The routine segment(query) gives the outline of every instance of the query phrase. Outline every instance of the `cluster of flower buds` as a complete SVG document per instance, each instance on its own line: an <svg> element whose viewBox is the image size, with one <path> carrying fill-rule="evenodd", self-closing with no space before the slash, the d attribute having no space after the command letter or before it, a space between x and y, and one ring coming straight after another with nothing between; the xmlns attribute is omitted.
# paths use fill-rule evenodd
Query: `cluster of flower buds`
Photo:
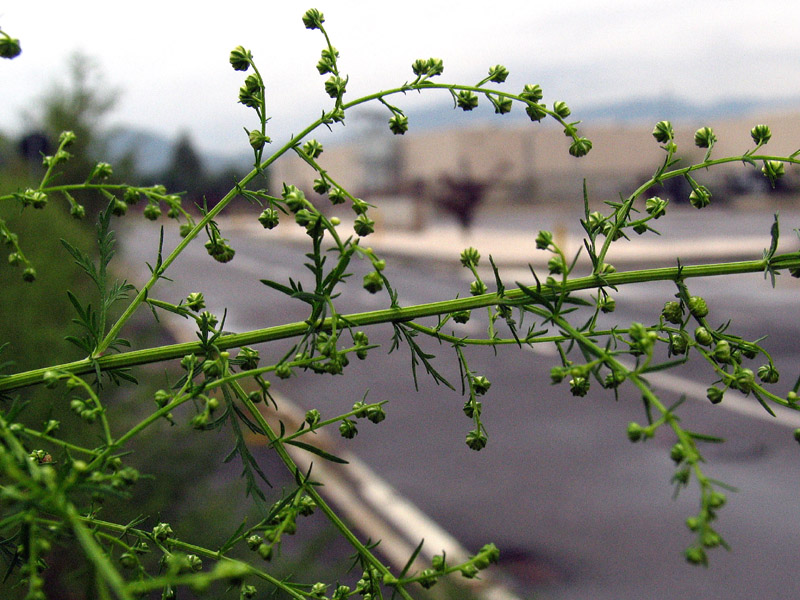
<svg viewBox="0 0 800 600"><path fill-rule="evenodd" d="M21 47L19 39L13 38L1 30L0 31L0 57L8 59L12 59L20 55L21 51Z"/></svg>

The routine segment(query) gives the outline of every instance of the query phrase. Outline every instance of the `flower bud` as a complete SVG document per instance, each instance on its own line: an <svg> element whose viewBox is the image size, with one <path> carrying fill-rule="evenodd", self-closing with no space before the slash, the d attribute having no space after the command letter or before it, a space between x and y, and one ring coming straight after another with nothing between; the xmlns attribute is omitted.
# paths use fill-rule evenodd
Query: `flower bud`
<svg viewBox="0 0 800 600"><path fill-rule="evenodd" d="M355 420L348 419L344 419L340 424L339 429L341 436L347 439L351 439L355 437L358 432Z"/></svg>
<svg viewBox="0 0 800 600"><path fill-rule="evenodd" d="M432 77L440 75L443 73L443 60L439 58L434 58L432 57L428 59L428 76Z"/></svg>
<svg viewBox="0 0 800 600"><path fill-rule="evenodd" d="M760 124L753 127L750 132L752 140L758 145L764 145L770 140L771 136L771 131L768 125Z"/></svg>
<svg viewBox="0 0 800 600"><path fill-rule="evenodd" d="M381 290L383 286L383 281L381 276L379 272L375 271L372 271L363 277L363 287L370 293L374 294Z"/></svg>
<svg viewBox="0 0 800 600"><path fill-rule="evenodd" d="M490 98L495 108L495 114L506 114L510 112L513 106L513 102L511 98L498 96L497 98L491 97Z"/></svg>
<svg viewBox="0 0 800 600"><path fill-rule="evenodd" d="M162 522L158 524L153 528L152 532L155 539L162 542L173 535L173 531L170 525Z"/></svg>
<svg viewBox="0 0 800 600"><path fill-rule="evenodd" d="M312 158L317 158L323 151L323 145L315 139L311 139L304 143L302 149L304 153Z"/></svg>
<svg viewBox="0 0 800 600"><path fill-rule="evenodd" d="M645 204L646 212L651 215L654 219L658 219L665 214L665 210L668 202L658 197L653 197L648 199L647 199Z"/></svg>
<svg viewBox="0 0 800 600"><path fill-rule="evenodd" d="M252 54L241 45L233 49L230 54L229 61L234 70L239 71L247 71L250 65L252 58Z"/></svg>
<svg viewBox="0 0 800 600"><path fill-rule="evenodd" d="M278 225L279 221L279 216L276 210L270 208L263 211L258 218L259 221L265 229L272 229Z"/></svg>
<svg viewBox="0 0 800 600"><path fill-rule="evenodd" d="M704 549L698 546L693 546L686 549L684 553L685 558L688 563L695 565L708 565L708 559Z"/></svg>
<svg viewBox="0 0 800 600"><path fill-rule="evenodd" d="M766 364L759 367L758 371L758 375L761 381L765 383L772 384L777 383L779 379L779 373L773 364Z"/></svg>
<svg viewBox="0 0 800 600"><path fill-rule="evenodd" d="M569 149L569 154L575 157L581 157L587 155L592 148L592 143L588 138L580 137L572 142Z"/></svg>
<svg viewBox="0 0 800 600"><path fill-rule="evenodd" d="M569 116L571 112L568 106L565 102L561 101L556 101L553 105L553 112L561 118L565 118Z"/></svg>
<svg viewBox="0 0 800 600"><path fill-rule="evenodd" d="M461 252L460 257L461 264L465 267L471 267L469 266L477 267L479 263L480 258L480 254L478 250L473 247L468 247Z"/></svg>
<svg viewBox="0 0 800 600"><path fill-rule="evenodd" d="M382 407L383 406L371 406L366 409L366 415L367 419L376 424L386 419L386 414Z"/></svg>
<svg viewBox="0 0 800 600"><path fill-rule="evenodd" d="M479 451L485 447L487 442L487 438L485 434L478 430L472 430L467 434L466 439L466 443L471 450Z"/></svg>
<svg viewBox="0 0 800 600"><path fill-rule="evenodd" d="M676 355L681 355L686 353L688 346L688 341L683 335L679 334L670 334L669 350L671 354Z"/></svg>
<svg viewBox="0 0 800 600"><path fill-rule="evenodd" d="M735 373L735 387L745 394L749 393L752 389L755 383L753 370L746 368L737 369Z"/></svg>
<svg viewBox="0 0 800 600"><path fill-rule="evenodd" d="M256 130L253 130L248 133L248 138L250 146L255 150L261 150L265 144L271 143L271 139L260 131Z"/></svg>
<svg viewBox="0 0 800 600"><path fill-rule="evenodd" d="M461 311L457 311L451 314L453 321L460 324L464 324L468 322L470 318L471 314L469 310L463 310Z"/></svg>
<svg viewBox="0 0 800 600"><path fill-rule="evenodd" d="M336 75L332 75L325 83L324 85L326 93L332 98L336 98L345 93L346 89L347 81Z"/></svg>
<svg viewBox="0 0 800 600"><path fill-rule="evenodd" d="M474 296L485 294L487 291L487 286L481 281L477 280L470 283L470 293Z"/></svg>
<svg viewBox="0 0 800 600"><path fill-rule="evenodd" d="M717 139L711 128L706 126L697 130L694 135L694 141L696 145L701 148L709 148L715 143Z"/></svg>
<svg viewBox="0 0 800 600"><path fill-rule="evenodd" d="M704 346L710 346L713 342L713 335L704 327L701 326L696 328L694 333L696 341L700 344Z"/></svg>
<svg viewBox="0 0 800 600"><path fill-rule="evenodd" d="M761 170L764 175L768 178L774 188L775 181L785 175L785 166L783 162L772 160L766 160Z"/></svg>
<svg viewBox="0 0 800 600"><path fill-rule="evenodd" d="M22 274L22 278L24 282L31 283L36 280L36 270L32 267L27 267Z"/></svg>
<svg viewBox="0 0 800 600"><path fill-rule="evenodd" d="M539 231L536 238L536 247L543 250L548 248L552 244L553 238L553 234L548 231Z"/></svg>
<svg viewBox="0 0 800 600"><path fill-rule="evenodd" d="M722 362L729 362L731 357L731 350L729 342L725 340L720 340L716 345L713 351L713 356L717 361Z"/></svg>
<svg viewBox="0 0 800 600"><path fill-rule="evenodd" d="M143 212L144 216L149 220L154 221L158 219L162 212L158 205L153 203L148 203Z"/></svg>
<svg viewBox="0 0 800 600"><path fill-rule="evenodd" d="M584 397L588 393L590 386L590 382L587 378L579 376L571 379L569 383L571 392L573 396L580 397Z"/></svg>
<svg viewBox="0 0 800 600"><path fill-rule="evenodd" d="M712 404L717 404L721 402L724 396L724 392L718 388L712 386L707 389L707 397Z"/></svg>
<svg viewBox="0 0 800 600"><path fill-rule="evenodd" d="M662 315L667 322L675 324L680 324L683 319L683 309L680 302L670 301L665 303L664 307L662 310Z"/></svg>
<svg viewBox="0 0 800 600"><path fill-rule="evenodd" d="M520 94L520 97L530 102L536 103L543 98L542 88L537 84L526 84L523 90Z"/></svg>
<svg viewBox="0 0 800 600"><path fill-rule="evenodd" d="M798 393L793 390L788 392L787 397L787 402L790 404L796 404L798 400Z"/></svg>
<svg viewBox="0 0 800 600"><path fill-rule="evenodd" d="M458 107L465 111L471 111L478 106L478 98L472 91L468 90L462 90L457 94L456 102Z"/></svg>
<svg viewBox="0 0 800 600"><path fill-rule="evenodd" d="M472 387L474 391L477 396L481 396L485 394L489 389L491 387L491 383L486 377L481 375L482 376L477 376L472 379Z"/></svg>
<svg viewBox="0 0 800 600"><path fill-rule="evenodd" d="M408 119L405 115L395 114L389 120L389 124L390 130L393 134L398 135L403 135L408 129Z"/></svg>
<svg viewBox="0 0 800 600"><path fill-rule="evenodd" d="M508 68L498 64L490 68L488 73L490 78L489 80L496 83L501 83L505 82L509 74Z"/></svg>
<svg viewBox="0 0 800 600"><path fill-rule="evenodd" d="M708 188L704 186L698 186L690 192L689 199L690 203L697 209L702 209L710 204L710 199L712 195Z"/></svg>
<svg viewBox="0 0 800 600"><path fill-rule="evenodd" d="M536 122L540 121L548 115L544 106L537 103L531 103L526 106L526 113L532 121Z"/></svg>
<svg viewBox="0 0 800 600"><path fill-rule="evenodd" d="M661 121L656 124L652 133L653 137L660 143L666 143L673 139L674 135L673 127L669 121Z"/></svg>
<svg viewBox="0 0 800 600"><path fill-rule="evenodd" d="M0 33L0 57L8 59L12 59L18 56L21 52L21 47L19 39L12 38L1 32Z"/></svg>
<svg viewBox="0 0 800 600"><path fill-rule="evenodd" d="M688 308L690 313L696 318L702 318L708 315L708 309L706 301L702 297L696 296L691 296L688 301Z"/></svg>
<svg viewBox="0 0 800 600"><path fill-rule="evenodd" d="M627 427L627 435L630 441L635 442L639 441L645 436L644 428L639 424L634 422L630 422Z"/></svg>
<svg viewBox="0 0 800 600"><path fill-rule="evenodd" d="M371 219L365 214L361 214L355 219L354 226L354 230L358 236L364 237L374 232L374 228L375 222Z"/></svg>
<svg viewBox="0 0 800 600"><path fill-rule="evenodd" d="M125 215L127 211L128 205L123 201L116 199L112 202L111 211L113 215L120 217Z"/></svg>
<svg viewBox="0 0 800 600"><path fill-rule="evenodd" d="M421 76L427 74L429 68L429 64L428 60L424 59L416 59L412 65L412 70L415 76Z"/></svg>
<svg viewBox="0 0 800 600"><path fill-rule="evenodd" d="M319 29L324 22L324 18L323 13L316 9L310 9L303 15L302 20L305 27L310 30Z"/></svg>
<svg viewBox="0 0 800 600"><path fill-rule="evenodd" d="M606 295L598 301L598 306L602 313L606 314L614 312L616 307L616 302L614 298Z"/></svg>
<svg viewBox="0 0 800 600"><path fill-rule="evenodd" d="M70 211L70 215L74 218L78 220L85 218L86 212L84 206L77 204L72 204Z"/></svg>

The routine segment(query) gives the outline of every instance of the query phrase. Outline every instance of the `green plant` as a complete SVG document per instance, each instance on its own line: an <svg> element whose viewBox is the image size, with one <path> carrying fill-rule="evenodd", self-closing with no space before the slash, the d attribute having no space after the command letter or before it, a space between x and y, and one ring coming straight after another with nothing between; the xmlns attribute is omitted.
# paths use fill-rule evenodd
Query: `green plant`
<svg viewBox="0 0 800 600"><path fill-rule="evenodd" d="M293 598L407 597L449 575L472 579L499 558L499 550L489 542L465 562L450 565L442 554L419 573L412 570L422 544L396 574L377 555L371 542L360 540L326 501L313 472L300 470L285 448L294 445L322 460L343 461L313 444L312 432L334 426L345 439L357 435L359 418L379 423L387 419L384 403L356 402L348 412L323 419L319 410L310 410L296 431L270 425L259 408L268 404L280 416L269 378L340 375L354 357L365 361L376 348L363 329L386 322L394 329L391 351L406 345L415 382L418 368L443 385L454 389L420 341L426 337L451 348L459 367L469 448L481 451L489 442L481 398L490 391L490 379L467 364L465 346L554 344L559 354L550 378L581 397L597 386L615 394L621 385L633 386L643 398L646 423L631 422L626 431L631 442L647 441L660 427L672 431L675 489L697 484L701 508L687 523L695 537L685 554L691 564L707 564L707 550L726 544L715 528L716 516L725 503L726 485L706 475L701 444L721 440L684 428L676 413L679 403L669 406L649 386L647 374L680 365L694 357L707 364L714 382L708 398L716 404L729 392L751 396L769 412L773 403L796 409L800 379L782 395L771 390L780 377L765 345L709 324L707 302L689 291L693 278L760 272L773 279L785 271L800 277L800 252L778 254L779 229L776 217L768 250L757 260L617 272L606 260L611 244L622 238L654 232L653 223L667 212L668 202L647 196L648 189L671 178L684 178L691 187L690 202L699 210L711 203L711 191L695 179L698 172L734 161L758 167L774 183L800 155L774 156L761 151L772 135L764 124L752 128L753 148L740 155L712 159L715 136L709 127L698 130L694 143L707 151L701 163L679 167L673 128L668 122L658 122L652 134L666 154L654 175L630 194L607 204L607 212L592 211L584 191L584 248L593 268L582 277L548 231L536 236L537 248L552 255L544 281L530 268L537 285L507 284L490 256L495 281L482 281L479 250L467 247L459 258L474 278L467 296L407 307L400 306L397 291L385 275L385 260L360 242L375 230L369 203L348 193L320 163L323 146L309 136L317 129L342 123L350 109L370 101L385 107L390 131L401 136L409 127L408 117L392 98L411 92L449 92L455 107L470 112L485 98L500 116L519 103L533 122L550 117L564 129L570 154L581 158L593 148L580 134L565 102L542 105L542 90L533 84L514 94L497 89L509 73L498 64L474 85L436 83L444 64L437 58L415 60L411 82L346 102L348 78L339 71L338 54L327 36L321 12L311 9L302 16L305 28L322 32L325 42L317 67L332 103L319 118L269 155L265 85L250 52L240 45L230 54L231 67L246 74L238 100L256 113L258 127L247 132L255 167L213 208L203 210L197 221L181 207L180 196L159 186L141 187L110 183L111 166L99 162L82 183L57 184L54 167L68 160L72 133L62 133L56 153L44 158L46 172L39 185L0 197L25 209L44 209L51 199L62 198L76 217L82 217L80 195L99 194L109 203L99 219L97 260L67 243L66 250L95 284L100 300L94 307L69 293L82 334L68 338L88 356L84 359L3 376L0 381L4 404L0 416L1 548L12 578L24 586L30 599L46 597L43 576L47 555L55 544L79 548L96 575L97 597L135 598L157 590L170 599L181 586L201 591L218 581L243 598L253 597L260 582ZM234 441L229 458L239 458L247 492L260 516L255 523L243 523L218 548L199 546L165 522L116 522L96 510L103 497L128 493L140 477L126 457L145 431L165 420L189 425L199 431L226 429ZM209 257L224 264L237 254L215 219L239 196L263 209L258 219L267 231L292 218L308 235L311 248L306 259L314 284L260 280L264 285L308 306L306 320L237 334L223 333L224 320L206 310L203 294L197 291L176 303L154 297L155 289L187 244L204 233ZM266 565L305 515L321 511L352 547L360 576L316 583L278 577ZM184 219L181 242L168 254L160 243L148 280L138 291L110 277L108 266L113 256L112 220L145 198L147 219L158 220L163 205L169 217ZM134 383L133 366L180 360L180 375L153 396L155 408L132 427L120 429L108 407L108 384ZM277 194L256 186L267 168L280 157L294 153L316 172L315 190L335 204L350 203L356 215L352 233L344 233L338 218L328 218L288 181ZM663 280L675 282L676 296L665 303L659 322L600 328L599 315L615 311L612 294L618 287ZM199 341L124 351L130 343L120 336L133 315L146 304L156 315L181 317L195 322ZM95 437L95 446L65 440L56 421L41 425L26 422L22 388L36 384L52 389ZM341 315L335 301L356 257L371 265L361 284L368 293L386 292L386 309ZM267 478L248 445L246 431L266 441L293 477L293 488L269 500L261 483ZM0 237L27 282L36 280L35 266L24 252L26 242L0 221ZM463 337L447 331L449 321L464 322L477 309L487 310L490 326L485 338ZM275 363L263 365L253 345L291 339L290 349ZM2 34L0 56L18 55L19 43ZM114 323L107 317L112 306L128 302ZM592 302L574 293L595 289Z"/></svg>

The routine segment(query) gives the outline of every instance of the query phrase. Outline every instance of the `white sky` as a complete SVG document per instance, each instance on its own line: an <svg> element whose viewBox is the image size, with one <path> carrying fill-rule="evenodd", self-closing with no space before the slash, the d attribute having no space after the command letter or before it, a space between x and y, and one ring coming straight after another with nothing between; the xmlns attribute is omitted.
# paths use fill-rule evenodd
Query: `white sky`
<svg viewBox="0 0 800 600"><path fill-rule="evenodd" d="M766 2L682 0L663 1L599 0L443 2L408 0L397 2L330 0L315 5L325 14L327 31L341 54L340 69L351 76L348 98L395 86L413 77L410 66L414 59L435 56L444 58L444 81L472 84L484 76L489 66L500 62L510 68L509 89L520 89L524 83L541 83L547 102L566 100L578 119L581 107L630 96L651 96L664 92L699 101L724 98L800 96L800 3L795 0ZM69 55L79 49L97 60L109 84L120 89L120 101L105 125L129 124L173 135L187 129L201 149L233 153L247 147L242 127L256 127L254 113L236 103L243 75L229 68L228 52L239 43L250 49L268 83L268 101L272 117L270 132L277 141L316 117L331 103L322 88L325 79L314 69L324 42L319 32L305 31L300 17L313 3L238 0L225 2L142 0L135 2L95 1L66 2L11 0L0 6L0 27L21 40L23 52L17 60L0 62L0 130L16 134L22 128L21 115L54 80L62 80ZM449 104L448 95L433 93L429 100Z"/></svg>

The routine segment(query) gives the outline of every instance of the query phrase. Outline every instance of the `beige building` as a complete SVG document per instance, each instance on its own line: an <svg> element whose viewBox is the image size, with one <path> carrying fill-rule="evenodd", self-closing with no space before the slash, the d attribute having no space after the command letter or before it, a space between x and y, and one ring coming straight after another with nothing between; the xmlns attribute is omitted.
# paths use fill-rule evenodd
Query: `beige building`
<svg viewBox="0 0 800 600"><path fill-rule="evenodd" d="M370 195L410 197L415 194L414 182L425 183L427 200L437 200L444 192L436 190L444 177L471 179L488 183L486 197L494 202L545 202L581 197L583 178L587 180L591 196L596 200L617 200L620 193L628 194L648 178L663 161L666 154L651 135L654 123L600 122L579 124L579 132L593 141L593 149L586 157L576 158L568 155L569 141L554 123L524 123L512 126L496 126L502 121L484 121L472 126L414 131L412 118L410 131L403 136L393 136L385 125L359 137L359 141L335 146L329 143L318 160L334 180L356 195L369 200ZM707 125L713 128L718 140L711 158L740 154L753 146L749 131L755 124L764 123L771 127L774 136L763 151L773 154L790 154L800 148L800 112L764 114L712 122L674 123L682 166L702 160L706 150L695 147L693 140L695 129ZM292 183L310 192L315 173L297 157L286 157L271 168L271 181ZM699 183L720 183L721 178L734 172L741 178L756 170L738 163L708 172L700 171L694 176ZM798 176L791 168L788 179Z"/></svg>

